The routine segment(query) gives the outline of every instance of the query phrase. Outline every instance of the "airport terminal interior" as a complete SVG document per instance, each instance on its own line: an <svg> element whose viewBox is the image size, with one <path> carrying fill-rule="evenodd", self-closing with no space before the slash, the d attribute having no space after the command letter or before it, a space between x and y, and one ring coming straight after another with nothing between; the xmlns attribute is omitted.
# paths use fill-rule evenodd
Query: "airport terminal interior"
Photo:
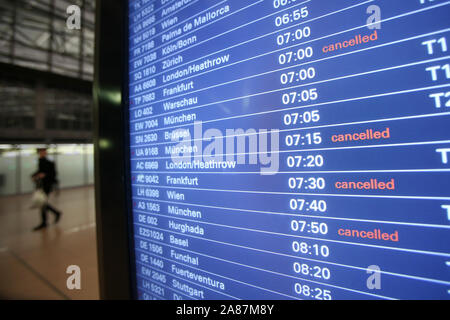
<svg viewBox="0 0 450 320"><path fill-rule="evenodd" d="M251 300L244 311L257 316L270 313L274 305L258 302L272 300L450 300L450 0L0 0L0 300L174 300L193 300ZM243 311L232 306L226 311L240 316ZM219 311L199 308L205 314Z"/></svg>
<svg viewBox="0 0 450 320"><path fill-rule="evenodd" d="M0 201L0 299L99 299L95 219L92 125L92 95L95 13L95 0L66 1L62 0L38 0L34 1L0 0ZM39 209L31 209L31 196L35 188L31 175L38 169L38 148L47 148L48 158L55 163L59 182L51 196L49 202L62 212L61 220L55 225L53 216L48 216L48 226L45 230L33 231L40 223L41 215ZM67 290L67 267L71 265L78 265L82 272L82 290ZM77 5L81 10L81 21L83 28L71 30L66 27L67 9L70 5Z"/></svg>

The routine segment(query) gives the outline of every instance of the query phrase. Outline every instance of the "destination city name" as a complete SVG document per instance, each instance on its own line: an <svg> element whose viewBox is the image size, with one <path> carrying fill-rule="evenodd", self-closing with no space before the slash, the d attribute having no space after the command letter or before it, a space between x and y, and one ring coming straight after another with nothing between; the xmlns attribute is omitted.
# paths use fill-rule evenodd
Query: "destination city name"
<svg viewBox="0 0 450 320"><path fill-rule="evenodd" d="M187 122L191 122L196 120L197 119L197 115L195 113L189 114L184 114L184 113L178 116L168 116L164 117L164 125L169 126L167 125L172 125L181 124Z"/></svg>
<svg viewBox="0 0 450 320"><path fill-rule="evenodd" d="M170 257L173 259L187 263L197 266L199 265L199 258L197 257L192 257L191 255L187 254L183 254L171 249L170 253Z"/></svg>
<svg viewBox="0 0 450 320"><path fill-rule="evenodd" d="M176 163L167 161L165 163L165 168L169 170L182 170L191 169L195 170L202 169L236 169L237 161L220 161L212 160L206 161L194 160L187 162L185 161ZM194 147L188 146L185 150L190 154L189 150ZM174 153L173 154L177 155L185 152L177 152L173 148Z"/></svg>
<svg viewBox="0 0 450 320"><path fill-rule="evenodd" d="M185 195L176 191L166 191L167 197L169 200L173 200L184 201L185 199Z"/></svg>
<svg viewBox="0 0 450 320"><path fill-rule="evenodd" d="M187 294L192 297L196 297L201 299L205 299L204 292L203 290L199 290L189 286L190 285L184 284L175 279L173 279L172 282L172 287L186 293Z"/></svg>
<svg viewBox="0 0 450 320"><path fill-rule="evenodd" d="M190 81L190 82L181 83L173 87L169 88L164 88L163 91L163 95L164 97L176 94L182 93L186 91L194 89L194 81Z"/></svg>
<svg viewBox="0 0 450 320"><path fill-rule="evenodd" d="M199 219L202 218L202 214L200 211L190 210L189 208L183 209L180 208L176 206L168 205L168 213L174 215L186 217Z"/></svg>
<svg viewBox="0 0 450 320"><path fill-rule="evenodd" d="M180 1L176 1L175 3L168 7L162 10L161 15L161 17L164 17L174 12L178 9L194 1L195 0L178 0Z"/></svg>
<svg viewBox="0 0 450 320"><path fill-rule="evenodd" d="M170 73L167 75L163 75L163 84L181 78L186 77L195 73L210 69L214 67L228 63L230 60L230 54L226 54L213 59L209 59L209 58L205 60L200 63L195 63L190 65L183 69Z"/></svg>
<svg viewBox="0 0 450 320"><path fill-rule="evenodd" d="M171 266L171 271L176 274L188 279L193 280L199 283L218 289L223 290L221 291L225 290L225 284L222 282L213 279L208 276L203 276L197 273L191 272L190 270L179 267L173 264Z"/></svg>
<svg viewBox="0 0 450 320"><path fill-rule="evenodd" d="M169 239L170 244L172 244L186 248L189 247L189 240L185 238L179 238L172 235L171 236L170 234Z"/></svg>
<svg viewBox="0 0 450 320"><path fill-rule="evenodd" d="M201 15L194 19L193 24L189 22L182 26L161 35L161 39L162 43L173 40L174 38L178 37L184 33L182 32L191 32L193 29L203 25L215 19L224 15L230 11L229 4L222 7L213 11L210 11L202 15ZM176 24L178 19L173 18L163 22L161 25L164 30L167 26Z"/></svg>
<svg viewBox="0 0 450 320"><path fill-rule="evenodd" d="M164 139L167 141L171 141L173 140L178 141L181 137L182 139L190 137L190 131L187 129L178 129L171 131L172 132L166 131L164 133Z"/></svg>
<svg viewBox="0 0 450 320"><path fill-rule="evenodd" d="M197 104L198 102L198 98L196 97L193 97L189 98L183 98L183 99L172 102L164 102L163 105L164 111L169 111L180 108L193 106Z"/></svg>
<svg viewBox="0 0 450 320"><path fill-rule="evenodd" d="M175 66L183 62L183 56L179 55L178 56L167 59L162 61L162 69L164 70L173 66Z"/></svg>
<svg viewBox="0 0 450 320"><path fill-rule="evenodd" d="M199 177L191 178L187 176L179 177L175 178L170 176L167 176L166 179L166 183L172 185L179 185L194 186L198 186L199 184Z"/></svg>
<svg viewBox="0 0 450 320"><path fill-rule="evenodd" d="M173 230L178 231L184 234L184 233L188 233L203 236L205 233L204 228L203 228L198 225L191 225L187 223L178 223L172 220L169 220L168 228Z"/></svg>
<svg viewBox="0 0 450 320"><path fill-rule="evenodd" d="M198 147L194 145L195 146L187 145L168 145L170 146L165 146L165 155L176 155L189 153L190 154L194 153L198 153Z"/></svg>
<svg viewBox="0 0 450 320"><path fill-rule="evenodd" d="M188 38L179 40L175 43L169 45L161 49L162 56L164 56L175 52L193 44L197 42L197 35L196 37L195 35Z"/></svg>

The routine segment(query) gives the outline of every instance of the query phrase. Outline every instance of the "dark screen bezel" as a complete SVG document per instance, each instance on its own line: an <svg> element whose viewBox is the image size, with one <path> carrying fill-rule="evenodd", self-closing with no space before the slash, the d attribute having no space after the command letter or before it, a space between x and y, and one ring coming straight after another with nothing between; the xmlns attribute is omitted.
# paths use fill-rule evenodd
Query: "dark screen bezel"
<svg viewBox="0 0 450 320"><path fill-rule="evenodd" d="M97 0L96 5L95 66L93 89L94 107L95 190L96 208L97 236L100 299L137 299L136 270L134 248L133 218L131 214L131 191L129 134L128 63L128 0Z"/></svg>

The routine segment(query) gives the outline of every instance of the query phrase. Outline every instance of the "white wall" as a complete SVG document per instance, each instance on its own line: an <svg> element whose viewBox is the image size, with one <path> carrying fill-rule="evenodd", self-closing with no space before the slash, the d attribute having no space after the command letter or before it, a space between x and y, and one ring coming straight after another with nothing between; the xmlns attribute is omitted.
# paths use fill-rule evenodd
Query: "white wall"
<svg viewBox="0 0 450 320"><path fill-rule="evenodd" d="M34 184L29 176L37 170L38 162L38 157L36 149L44 146L40 145L20 145L16 146L6 145L0 145L0 176L3 176L3 185L0 185L0 196L28 193L34 191ZM59 183L59 188L76 187L94 184L94 171L93 164L94 160L93 149L93 145L89 144L62 144L48 146L48 158L55 162Z"/></svg>

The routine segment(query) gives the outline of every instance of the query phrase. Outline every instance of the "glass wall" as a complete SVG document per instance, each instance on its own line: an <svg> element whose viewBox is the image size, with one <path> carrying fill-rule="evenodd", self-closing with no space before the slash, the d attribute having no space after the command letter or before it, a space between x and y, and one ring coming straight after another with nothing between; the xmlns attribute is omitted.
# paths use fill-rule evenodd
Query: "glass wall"
<svg viewBox="0 0 450 320"><path fill-rule="evenodd" d="M94 165L93 144L59 144L57 145L0 145L0 196L29 193L34 190L34 184L31 179L31 175L37 170L38 162L37 148L48 147L48 158L55 162L59 184L59 188L76 187L90 185L94 184Z"/></svg>

